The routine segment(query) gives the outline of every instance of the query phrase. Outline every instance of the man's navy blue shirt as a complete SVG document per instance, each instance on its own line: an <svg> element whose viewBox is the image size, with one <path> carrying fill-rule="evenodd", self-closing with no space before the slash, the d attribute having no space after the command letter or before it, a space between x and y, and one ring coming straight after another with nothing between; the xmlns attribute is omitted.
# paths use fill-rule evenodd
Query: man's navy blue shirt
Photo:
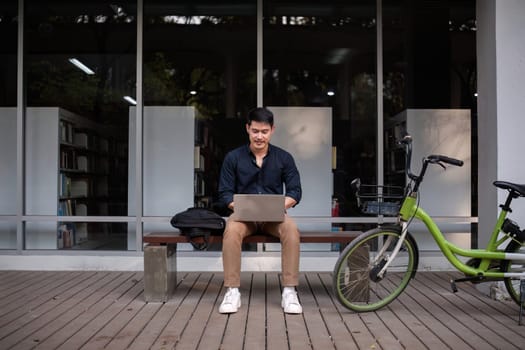
<svg viewBox="0 0 525 350"><path fill-rule="evenodd" d="M234 194L284 194L294 199L299 203L301 199L302 193L299 174L292 155L286 151L276 146L269 144L268 152L264 159L261 167L257 166L255 157L250 150L249 145L245 145L237 148L229 152L225 157L222 167L219 182L219 201L225 206L232 202Z"/></svg>

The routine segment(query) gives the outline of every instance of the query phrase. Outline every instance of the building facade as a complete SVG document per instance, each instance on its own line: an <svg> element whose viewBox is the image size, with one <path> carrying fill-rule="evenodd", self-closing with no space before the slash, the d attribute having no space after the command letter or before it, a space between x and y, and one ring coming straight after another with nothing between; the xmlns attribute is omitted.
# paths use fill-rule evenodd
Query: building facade
<svg viewBox="0 0 525 350"><path fill-rule="evenodd" d="M420 151L438 151L467 161L459 176L436 175L437 184L429 189L423 200L442 221L447 237L465 246L476 246L485 240L484 221L476 219L481 211L489 218L497 204L497 192L490 188L490 179L511 173L519 183L519 175L508 170L496 171L503 162L512 162L519 137L512 140L499 133L515 123L509 111L523 103L513 80L523 76L523 49L511 49L524 31L515 17L525 9L518 0L503 4L492 1L328 1L321 4L313 1L138 1L108 2L9 0L0 5L0 32L4 38L0 62L0 143L0 258L8 268L57 268L141 268L142 234L154 230L170 230L169 217L193 205L221 211L216 202L217 180L225 152L247 141L243 119L250 108L266 105L276 113L276 143L292 150L298 162L305 189L304 201L293 213L302 227L365 230L384 218L365 216L359 210L349 184L357 176L366 184L405 185L403 158L395 142L405 130L412 134ZM191 246L182 246L182 268L220 268L218 246L207 252L193 252ZM246 257L266 260L265 268L274 268L276 246L246 246ZM337 245L303 246L305 258L337 257ZM514 64L515 76L499 64L503 58ZM435 248L431 241L422 239L422 250L432 252ZM496 126L498 131L489 144L483 142ZM458 205L440 206L445 198Z"/></svg>

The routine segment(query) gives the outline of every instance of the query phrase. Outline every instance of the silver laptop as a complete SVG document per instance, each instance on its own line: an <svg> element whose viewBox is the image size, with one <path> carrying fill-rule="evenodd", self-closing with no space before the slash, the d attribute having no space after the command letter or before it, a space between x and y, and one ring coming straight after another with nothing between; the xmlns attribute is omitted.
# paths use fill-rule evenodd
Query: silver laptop
<svg viewBox="0 0 525 350"><path fill-rule="evenodd" d="M240 221L267 222L280 222L284 221L285 209L285 199L284 195L263 194L234 194L234 212L232 216L235 220Z"/></svg>

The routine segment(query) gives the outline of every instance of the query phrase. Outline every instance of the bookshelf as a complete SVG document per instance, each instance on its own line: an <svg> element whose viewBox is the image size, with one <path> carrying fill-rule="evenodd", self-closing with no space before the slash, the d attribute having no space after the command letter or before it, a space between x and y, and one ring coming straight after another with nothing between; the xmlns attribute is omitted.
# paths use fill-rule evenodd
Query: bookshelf
<svg viewBox="0 0 525 350"><path fill-rule="evenodd" d="M220 169L217 161L220 157L218 148L213 135L213 127L207 120L199 119L195 119L195 135L194 158L194 207L212 208L213 204L213 197L217 190L217 185Z"/></svg>
<svg viewBox="0 0 525 350"><path fill-rule="evenodd" d="M126 193L111 190L115 175L127 170L127 155L123 156L119 150L127 148L126 141L117 138L116 133L112 133L105 127L88 119L58 107L28 108L26 115L27 123L26 190L26 215L94 216L121 215L112 209L117 206L126 207ZM101 236L109 232L111 223L78 222L72 223L61 222L56 223L32 222L27 227L26 249L63 249L76 248L90 240L99 240Z"/></svg>

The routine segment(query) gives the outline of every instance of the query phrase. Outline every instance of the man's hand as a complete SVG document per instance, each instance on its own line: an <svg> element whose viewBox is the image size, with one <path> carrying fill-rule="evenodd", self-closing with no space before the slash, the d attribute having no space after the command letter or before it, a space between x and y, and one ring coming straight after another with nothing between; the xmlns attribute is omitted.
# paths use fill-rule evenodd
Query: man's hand
<svg viewBox="0 0 525 350"><path fill-rule="evenodd" d="M291 197L286 196L285 199L285 210L287 210L292 207L297 203L297 201Z"/></svg>

